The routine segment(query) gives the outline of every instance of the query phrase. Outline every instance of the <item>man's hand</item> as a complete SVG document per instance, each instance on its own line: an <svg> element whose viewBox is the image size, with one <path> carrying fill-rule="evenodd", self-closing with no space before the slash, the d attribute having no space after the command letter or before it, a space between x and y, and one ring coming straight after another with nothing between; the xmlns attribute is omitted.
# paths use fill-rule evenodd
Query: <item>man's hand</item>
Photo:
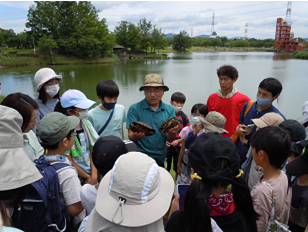
<svg viewBox="0 0 308 232"><path fill-rule="evenodd" d="M178 144L181 142L181 139L177 139L179 140L175 140L170 144L175 147L179 145Z"/></svg>
<svg viewBox="0 0 308 232"><path fill-rule="evenodd" d="M239 137L243 137L244 132L245 134L246 135L248 134L246 133L250 130L245 131L247 130L245 130L246 126L242 124L239 124L236 129L236 133L237 133Z"/></svg>
<svg viewBox="0 0 308 232"><path fill-rule="evenodd" d="M171 208L170 210L169 219L170 217L171 216L173 212L180 210L179 203L180 196L178 193L174 198L172 202Z"/></svg>
<svg viewBox="0 0 308 232"><path fill-rule="evenodd" d="M136 142L140 139L145 136L145 133L141 132L137 133L139 132L132 132L129 128L128 130L128 134L129 140Z"/></svg>
<svg viewBox="0 0 308 232"><path fill-rule="evenodd" d="M133 132L133 136L139 140L140 139L145 136L145 133L141 132L137 133L139 132Z"/></svg>
<svg viewBox="0 0 308 232"><path fill-rule="evenodd" d="M171 144L167 141L166 142L167 149L169 149Z"/></svg>
<svg viewBox="0 0 308 232"><path fill-rule="evenodd" d="M178 125L174 127L170 129L169 129L168 133L177 134L180 128L180 126Z"/></svg>

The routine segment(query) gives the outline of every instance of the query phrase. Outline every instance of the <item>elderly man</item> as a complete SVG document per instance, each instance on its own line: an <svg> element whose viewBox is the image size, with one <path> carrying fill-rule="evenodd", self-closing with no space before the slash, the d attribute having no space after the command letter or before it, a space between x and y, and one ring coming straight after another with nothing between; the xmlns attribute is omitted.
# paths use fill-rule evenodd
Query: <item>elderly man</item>
<svg viewBox="0 0 308 232"><path fill-rule="evenodd" d="M164 121L169 118L176 116L175 111L173 107L162 102L162 98L164 94L164 92L170 89L164 85L163 80L161 76L157 74L150 74L145 77L144 85L138 90L144 91L145 99L131 106L130 107L127 114L127 123L128 135L129 139L135 142L138 147L138 151L142 152L146 154L155 160L159 166L163 167L167 152L166 147L166 140L171 141L175 138L177 133L179 129L179 126L172 128L166 133L160 133L158 130ZM140 133L132 132L129 128L129 124L133 122L143 122L149 124L157 132L151 136L145 136L145 134L141 132Z"/></svg>

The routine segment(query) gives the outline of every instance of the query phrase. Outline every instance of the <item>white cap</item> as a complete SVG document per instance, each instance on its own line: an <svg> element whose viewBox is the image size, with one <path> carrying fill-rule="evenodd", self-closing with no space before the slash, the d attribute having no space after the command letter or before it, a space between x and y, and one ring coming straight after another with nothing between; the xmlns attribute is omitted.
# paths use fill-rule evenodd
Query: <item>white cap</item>
<svg viewBox="0 0 308 232"><path fill-rule="evenodd" d="M39 70L38 70L35 75L35 80L37 87L37 92L39 92L42 86L47 82L51 80L56 78L58 79L62 79L62 77L61 75L57 75L52 69L48 68L43 68Z"/></svg>

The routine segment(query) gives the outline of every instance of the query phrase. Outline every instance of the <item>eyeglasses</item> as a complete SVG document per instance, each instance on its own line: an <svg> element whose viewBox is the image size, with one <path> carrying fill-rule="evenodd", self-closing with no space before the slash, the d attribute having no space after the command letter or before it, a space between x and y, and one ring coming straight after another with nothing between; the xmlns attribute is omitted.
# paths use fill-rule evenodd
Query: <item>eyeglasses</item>
<svg viewBox="0 0 308 232"><path fill-rule="evenodd" d="M162 91L161 89L149 90L151 89L147 89L143 91L146 93L144 94L150 95L152 92L156 95L160 94Z"/></svg>

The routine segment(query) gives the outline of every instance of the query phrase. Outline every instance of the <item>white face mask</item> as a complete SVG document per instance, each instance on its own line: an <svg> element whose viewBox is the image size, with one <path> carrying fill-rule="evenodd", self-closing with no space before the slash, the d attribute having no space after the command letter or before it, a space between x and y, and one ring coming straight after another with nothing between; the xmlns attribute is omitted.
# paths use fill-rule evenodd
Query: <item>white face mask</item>
<svg viewBox="0 0 308 232"><path fill-rule="evenodd" d="M80 120L87 119L88 115L88 110L84 110L80 112L78 112L79 114L79 118Z"/></svg>
<svg viewBox="0 0 308 232"><path fill-rule="evenodd" d="M179 113L182 109L184 107L179 107L173 106L175 110L176 113Z"/></svg>
<svg viewBox="0 0 308 232"><path fill-rule="evenodd" d="M192 120L193 124L194 124L196 125L201 124L201 122L198 116L196 116L194 117L193 115Z"/></svg>
<svg viewBox="0 0 308 232"><path fill-rule="evenodd" d="M54 97L59 91L60 87L59 88L59 84L55 85L44 87L46 88L46 92L50 97Z"/></svg>

